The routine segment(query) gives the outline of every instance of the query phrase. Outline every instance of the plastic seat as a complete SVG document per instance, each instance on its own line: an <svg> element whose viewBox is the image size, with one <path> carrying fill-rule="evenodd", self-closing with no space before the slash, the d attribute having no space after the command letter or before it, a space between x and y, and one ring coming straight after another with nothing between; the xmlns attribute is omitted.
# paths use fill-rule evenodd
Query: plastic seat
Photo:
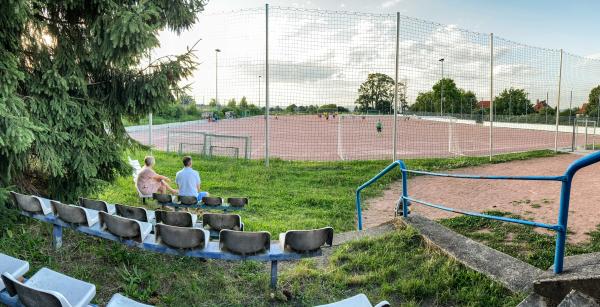
<svg viewBox="0 0 600 307"><path fill-rule="evenodd" d="M106 307L151 307L154 305L149 305L143 304L131 299L124 296L119 293L117 293L112 296Z"/></svg>
<svg viewBox="0 0 600 307"><path fill-rule="evenodd" d="M207 213L202 215L202 219L203 227L218 231L225 230L223 229L232 230L243 231L243 224L239 215L235 214L225 214L211 213Z"/></svg>
<svg viewBox="0 0 600 307"><path fill-rule="evenodd" d="M279 235L279 240L281 245L284 250L290 250L301 253L319 250L325 244L332 246L333 240L333 228L329 227L324 228L311 230L294 230L288 231Z"/></svg>
<svg viewBox="0 0 600 307"><path fill-rule="evenodd" d="M156 200L159 204L166 204L171 203L173 202L173 198L172 195L166 194L153 193L152 196L152 198Z"/></svg>
<svg viewBox="0 0 600 307"><path fill-rule="evenodd" d="M18 278L22 277L25 273L29 271L29 262L25 261L0 253L0 274L7 273L14 277ZM5 288L4 284L0 278L0 291L3 291Z"/></svg>
<svg viewBox="0 0 600 307"><path fill-rule="evenodd" d="M227 198L227 202L230 206L235 207L243 207L247 205L248 203L248 198L236 197L232 198Z"/></svg>
<svg viewBox="0 0 600 307"><path fill-rule="evenodd" d="M219 246L221 250L227 251L235 254L246 255L251 255L270 251L270 232L246 232L230 230L222 230L220 233Z"/></svg>
<svg viewBox="0 0 600 307"><path fill-rule="evenodd" d="M116 210L114 206L110 205L106 202L101 200L96 200L80 197L79 199L79 203L82 207L93 210L106 212L110 214L115 214Z"/></svg>
<svg viewBox="0 0 600 307"><path fill-rule="evenodd" d="M316 306L317 307L389 307L390 305L388 301L383 301L374 306L370 302L365 294L358 294L358 295L339 301L334 303Z"/></svg>
<svg viewBox="0 0 600 307"><path fill-rule="evenodd" d="M96 289L95 285L70 277L46 268L42 268L24 283L19 282L15 277L8 273L2 274L2 278L6 286L8 293L12 296L17 295L21 303L26 306L34 306L63 307L67 306L80 307L87 306L94 297L96 293Z"/></svg>
<svg viewBox="0 0 600 307"><path fill-rule="evenodd" d="M156 239L157 243L166 245L173 248L182 249L202 249L207 246L210 238L210 233L206 230L198 228L194 228L173 226L162 224L156 224L155 231Z"/></svg>
<svg viewBox="0 0 600 307"><path fill-rule="evenodd" d="M178 198L179 202L183 205L196 205L198 202L197 197L191 196L178 196Z"/></svg>
<svg viewBox="0 0 600 307"><path fill-rule="evenodd" d="M104 212L99 212L99 220L101 228L122 239L131 239L141 243L149 235L152 229L152 224L136 220L108 214Z"/></svg>
<svg viewBox="0 0 600 307"><path fill-rule="evenodd" d="M170 211L156 210L155 213L156 223L162 223L167 225L183 227L192 227L196 224L197 216L188 212L176 211Z"/></svg>
<svg viewBox="0 0 600 307"><path fill-rule="evenodd" d="M206 206L213 206L215 207L222 206L223 202L222 198L218 197L203 197L202 199L202 203Z"/></svg>
<svg viewBox="0 0 600 307"><path fill-rule="evenodd" d="M52 213L52 209L50 203L37 196L20 194L13 191L11 193L19 209L26 212L41 214L46 215Z"/></svg>
<svg viewBox="0 0 600 307"><path fill-rule="evenodd" d="M61 203L57 201L52 200L50 201L55 215L60 219L69 224L82 225L89 227L96 224L99 221L98 214L99 211L92 210L77 206L65 204Z"/></svg>
<svg viewBox="0 0 600 307"><path fill-rule="evenodd" d="M115 204L116 212L117 215L121 216L126 218L133 219L143 222L152 222L155 220L155 216L154 211L149 211L144 208L140 207L135 207L118 204Z"/></svg>

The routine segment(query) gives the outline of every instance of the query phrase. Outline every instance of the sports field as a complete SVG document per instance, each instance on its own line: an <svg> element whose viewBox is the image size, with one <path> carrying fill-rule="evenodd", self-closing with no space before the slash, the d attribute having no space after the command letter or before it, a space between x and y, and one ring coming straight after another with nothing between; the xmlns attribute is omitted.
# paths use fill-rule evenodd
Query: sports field
<svg viewBox="0 0 600 307"><path fill-rule="evenodd" d="M340 160L391 159L393 148L393 115L374 116L346 115L331 116L327 119L316 115L271 116L269 123L269 156L289 160L312 160L321 161ZM260 116L246 118L222 120L216 122L200 121L154 126L152 136L152 145L161 150L178 151L189 153L199 153L210 150L216 155L244 157L248 148L247 155L254 160L264 158L265 150L265 118ZM485 156L489 154L490 146L490 132L489 123L478 124L473 121L465 121L449 118L422 118L410 116L398 116L397 157L402 158L469 156ZM554 126L548 125L516 125L512 128L496 122L493 131L493 153L495 154L554 148L555 136ZM558 137L558 148L571 148L573 136L568 127L561 127ZM148 144L148 129L141 128L130 132L131 136L144 144ZM209 144L205 144L204 133L220 135L212 137ZM576 142L582 146L585 138L583 133L578 133ZM382 131L378 133L376 126L379 121L382 125ZM590 135L587 143L592 143L594 137ZM236 136L244 138L232 138L227 136ZM246 140L249 144L246 148Z"/></svg>

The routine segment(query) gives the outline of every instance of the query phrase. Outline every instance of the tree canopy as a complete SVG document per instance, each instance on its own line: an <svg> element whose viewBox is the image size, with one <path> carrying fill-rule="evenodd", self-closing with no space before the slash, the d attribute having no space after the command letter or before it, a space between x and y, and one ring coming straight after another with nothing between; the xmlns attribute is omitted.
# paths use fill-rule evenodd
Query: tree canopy
<svg viewBox="0 0 600 307"><path fill-rule="evenodd" d="M527 94L524 89L519 89L511 88L509 89L504 89L499 95L494 98L494 107L496 115L520 115L531 114L534 112L533 107L530 100L527 98Z"/></svg>
<svg viewBox="0 0 600 307"><path fill-rule="evenodd" d="M597 116L598 112L598 107L600 100L600 85L599 85L590 90L590 92L588 98L588 104L586 108L586 114L593 117Z"/></svg>
<svg viewBox="0 0 600 307"><path fill-rule="evenodd" d="M78 196L87 194L100 182L113 179L128 168L122 161L123 150L131 141L124 131L122 117L135 119L175 101L174 93L181 91L178 82L190 76L196 64L192 50L180 55L163 57L148 63L148 52L159 45L157 36L160 30L167 29L179 32L192 26L205 5L203 0L94 1L80 0L63 1L53 0L9 0L0 2L0 110L0 189L8 187L29 191L66 201L72 201Z"/></svg>
<svg viewBox="0 0 600 307"><path fill-rule="evenodd" d="M393 112L392 105L394 101L395 87L395 80L386 74L378 73L372 73L368 75L366 82L361 84L358 91L359 95L355 103L358 104L358 111L363 111L376 110L385 113ZM399 89L399 97L400 107L405 105L405 95ZM399 82L398 86L403 88L403 84Z"/></svg>
<svg viewBox="0 0 600 307"><path fill-rule="evenodd" d="M453 80L449 78L444 78L434 84L431 91L423 92L419 93L414 104L409 108L413 111L422 112L429 112L440 113L442 106L441 102L442 94L442 88L444 97L443 110L444 114L470 112L471 109L477 109L477 100L476 96L473 92L458 88Z"/></svg>

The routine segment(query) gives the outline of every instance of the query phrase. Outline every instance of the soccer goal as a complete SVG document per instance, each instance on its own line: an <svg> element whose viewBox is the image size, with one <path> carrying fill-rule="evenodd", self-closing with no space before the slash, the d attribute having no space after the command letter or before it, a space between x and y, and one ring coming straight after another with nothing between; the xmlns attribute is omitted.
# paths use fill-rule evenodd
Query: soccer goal
<svg viewBox="0 0 600 307"><path fill-rule="evenodd" d="M169 152L173 147L179 154L192 153L201 154L207 156L225 156L237 158L251 159L251 137L247 136L242 136L219 134L205 132L189 131L167 131L167 151Z"/></svg>
<svg viewBox="0 0 600 307"><path fill-rule="evenodd" d="M573 144L579 149L587 149L591 146L592 150L596 149L595 148L595 143L597 123L595 120L590 120L586 118L576 118L574 124L575 126L573 138Z"/></svg>
<svg viewBox="0 0 600 307"><path fill-rule="evenodd" d="M448 124L448 149L449 153L456 155L463 155L463 146L461 146L460 137L458 126L458 119L454 117L444 117Z"/></svg>

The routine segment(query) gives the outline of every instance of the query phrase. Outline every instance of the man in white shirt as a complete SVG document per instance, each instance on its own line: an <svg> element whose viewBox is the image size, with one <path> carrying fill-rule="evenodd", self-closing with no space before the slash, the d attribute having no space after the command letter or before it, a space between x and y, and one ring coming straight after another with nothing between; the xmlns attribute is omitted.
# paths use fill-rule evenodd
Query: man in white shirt
<svg viewBox="0 0 600 307"><path fill-rule="evenodd" d="M202 197L208 197L210 193L206 192L201 192L201 180L200 176L198 172L192 169L192 158L188 156L183 157L183 162L184 168L176 173L176 182L179 188L179 196L192 196L197 197L198 201L202 201Z"/></svg>

